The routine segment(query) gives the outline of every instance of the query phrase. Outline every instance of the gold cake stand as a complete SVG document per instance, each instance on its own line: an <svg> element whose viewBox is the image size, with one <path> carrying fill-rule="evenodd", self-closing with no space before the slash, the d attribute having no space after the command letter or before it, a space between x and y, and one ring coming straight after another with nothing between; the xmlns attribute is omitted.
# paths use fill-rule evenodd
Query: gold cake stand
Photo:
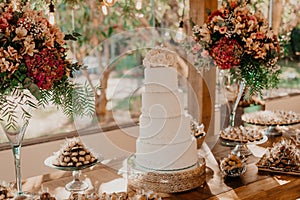
<svg viewBox="0 0 300 200"><path fill-rule="evenodd" d="M174 193L186 191L202 186L205 182L206 178L206 172L205 174L206 167L205 158L199 158L197 163L193 166L184 169L172 170L154 170L148 169L138 166L135 162L135 155L133 154L127 159L128 187L133 190L140 190L151 191L159 193Z"/></svg>

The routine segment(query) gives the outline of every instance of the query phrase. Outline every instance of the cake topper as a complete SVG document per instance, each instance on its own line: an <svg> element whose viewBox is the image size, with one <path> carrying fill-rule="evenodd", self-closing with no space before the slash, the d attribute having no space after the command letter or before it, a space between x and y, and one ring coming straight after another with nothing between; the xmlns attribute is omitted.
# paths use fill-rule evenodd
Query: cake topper
<svg viewBox="0 0 300 200"><path fill-rule="evenodd" d="M175 66L175 65L177 62L177 57L176 53L164 47L159 46L152 49L148 52L147 52L143 61L143 65L146 67L164 67Z"/></svg>

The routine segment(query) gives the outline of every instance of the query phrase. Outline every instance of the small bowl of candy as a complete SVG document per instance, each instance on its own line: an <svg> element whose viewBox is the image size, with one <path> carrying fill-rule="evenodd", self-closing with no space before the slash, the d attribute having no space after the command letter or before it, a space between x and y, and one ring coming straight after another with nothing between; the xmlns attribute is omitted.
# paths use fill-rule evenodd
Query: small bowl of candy
<svg viewBox="0 0 300 200"><path fill-rule="evenodd" d="M242 175L245 173L246 169L246 165L238 156L231 154L228 155L228 156L221 160L220 164L220 168L222 172L225 176L233 177L237 177Z"/></svg>

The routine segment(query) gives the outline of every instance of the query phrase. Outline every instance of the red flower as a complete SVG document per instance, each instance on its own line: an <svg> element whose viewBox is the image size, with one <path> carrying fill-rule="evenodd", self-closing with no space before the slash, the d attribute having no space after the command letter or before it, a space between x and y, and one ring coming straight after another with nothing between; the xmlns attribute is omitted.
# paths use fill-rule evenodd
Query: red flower
<svg viewBox="0 0 300 200"><path fill-rule="evenodd" d="M238 4L236 3L238 2L232 1L230 3L230 7L234 9L235 8L236 8Z"/></svg>
<svg viewBox="0 0 300 200"><path fill-rule="evenodd" d="M0 29L5 30L9 25L9 24L6 18L0 18Z"/></svg>
<svg viewBox="0 0 300 200"><path fill-rule="evenodd" d="M251 20L254 21L255 24L257 24L257 18L253 15L249 15L248 18L250 22Z"/></svg>
<svg viewBox="0 0 300 200"><path fill-rule="evenodd" d="M209 53L216 63L220 69L229 69L234 66L240 65L240 61L242 54L241 46L239 44L235 39L231 39L226 37L223 37L213 46L209 52Z"/></svg>
<svg viewBox="0 0 300 200"><path fill-rule="evenodd" d="M207 21L209 22L207 23L210 23L212 19L216 16L221 16L222 14L223 13L219 10L217 10L213 12L209 17Z"/></svg>
<svg viewBox="0 0 300 200"><path fill-rule="evenodd" d="M9 21L13 18L13 15L10 13L6 13L8 12L4 13L3 12L3 17Z"/></svg>
<svg viewBox="0 0 300 200"><path fill-rule="evenodd" d="M60 52L56 51L58 50L54 48L52 49L44 48L44 49L37 53L36 53L32 56L25 56L27 71L27 75L33 77L33 79L36 85L40 88L46 90L50 90L52 87L54 82L61 80L62 78L66 73L66 61L64 61L61 57Z"/></svg>
<svg viewBox="0 0 300 200"><path fill-rule="evenodd" d="M220 9L221 13L222 13L221 17L223 18L227 18L226 17L230 12L230 10L226 8L224 9Z"/></svg>
<svg viewBox="0 0 300 200"><path fill-rule="evenodd" d="M264 39L265 38L265 34L262 32L257 32L256 34L256 38L259 39Z"/></svg>

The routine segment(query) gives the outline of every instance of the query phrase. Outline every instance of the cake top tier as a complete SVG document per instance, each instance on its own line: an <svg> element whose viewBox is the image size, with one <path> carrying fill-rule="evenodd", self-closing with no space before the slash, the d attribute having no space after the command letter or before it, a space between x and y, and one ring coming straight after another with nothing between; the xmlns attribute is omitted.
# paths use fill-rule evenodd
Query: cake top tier
<svg viewBox="0 0 300 200"><path fill-rule="evenodd" d="M146 67L164 67L173 66L176 64L177 60L176 53L164 47L156 47L147 52L143 61L143 65Z"/></svg>

